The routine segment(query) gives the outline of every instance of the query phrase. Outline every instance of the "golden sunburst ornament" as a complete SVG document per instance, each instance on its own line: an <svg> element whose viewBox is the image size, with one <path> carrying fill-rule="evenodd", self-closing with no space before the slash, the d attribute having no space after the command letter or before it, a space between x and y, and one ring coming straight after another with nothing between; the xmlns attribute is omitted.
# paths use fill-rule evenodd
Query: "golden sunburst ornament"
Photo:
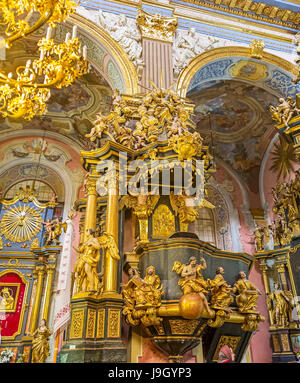
<svg viewBox="0 0 300 383"><path fill-rule="evenodd" d="M271 153L273 156L272 160L272 164L269 170L277 174L278 179L282 176L283 178L287 177L290 173L294 171L293 163L297 162L297 158L295 150L292 144L287 141L282 137L280 136L278 142L274 145L274 149Z"/></svg>
<svg viewBox="0 0 300 383"><path fill-rule="evenodd" d="M7 239L13 242L22 242L31 240L41 230L42 224L42 218L38 211L31 207L24 205L23 206L19 205L12 208L4 214L0 223L0 231L3 236Z"/></svg>

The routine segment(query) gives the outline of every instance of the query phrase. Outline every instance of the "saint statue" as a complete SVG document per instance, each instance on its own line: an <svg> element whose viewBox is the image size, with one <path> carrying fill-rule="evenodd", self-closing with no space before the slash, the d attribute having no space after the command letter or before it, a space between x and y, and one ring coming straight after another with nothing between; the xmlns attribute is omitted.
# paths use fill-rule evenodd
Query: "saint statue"
<svg viewBox="0 0 300 383"><path fill-rule="evenodd" d="M188 264L184 265L180 265L180 274L182 278L178 281L178 285L180 286L183 291L184 295L192 293L207 293L207 284L202 275L202 270L206 269L207 265L205 259L202 257L200 258L201 264L197 264L197 259L193 255L189 260ZM175 262L172 270L177 272L177 265L181 262Z"/></svg>
<svg viewBox="0 0 300 383"><path fill-rule="evenodd" d="M206 269L207 265L205 260L202 256L200 259L201 263L197 265L197 261L196 257L192 256L189 260L188 264L182 264L178 261L174 262L173 269L171 270L182 276L178 282L178 284L182 290L184 295L196 293L202 298L203 305L208 313L212 312L211 311L206 298L206 294L208 294L208 284L202 275L202 270Z"/></svg>
<svg viewBox="0 0 300 383"><path fill-rule="evenodd" d="M228 307L232 304L234 300L231 294L232 293L232 289L230 285L228 285L224 278L224 269L221 267L217 267L215 278L213 280L209 280L209 284L211 291L211 304L213 308L222 309L230 312L231 311Z"/></svg>
<svg viewBox="0 0 300 383"><path fill-rule="evenodd" d="M150 292L151 300L155 305L159 304L161 299L161 297L162 293L163 295L161 282L159 276L156 274L154 266L151 266L147 267L146 272L144 279L145 282L150 285L151 293Z"/></svg>
<svg viewBox="0 0 300 383"><path fill-rule="evenodd" d="M48 329L47 324L45 319L42 319L39 326L35 331L33 334L28 334L32 336L33 336L32 349L32 363L45 363L46 360L49 355L49 344L48 339L52 332Z"/></svg>
<svg viewBox="0 0 300 383"><path fill-rule="evenodd" d="M74 271L75 275L76 291L77 293L82 292L96 292L98 288L99 278L97 269L100 258L100 251L101 246L99 242L98 238L95 237L95 230L89 229L87 238L85 242L79 246L79 249L74 249L79 253L79 257L77 260Z"/></svg>
<svg viewBox="0 0 300 383"><path fill-rule="evenodd" d="M156 309L161 305L161 297L163 294L162 287L159 276L156 275L154 266L149 266L146 270L146 274L144 279L141 278L139 271L135 268L130 268L128 272L129 276L129 279L127 283L123 285L122 293L124 301L123 315L125 315L127 323L133 326L137 325L141 322L146 326L154 325L160 323L161 319L157 317L157 313Z"/></svg>
<svg viewBox="0 0 300 383"><path fill-rule="evenodd" d="M254 237L256 249L257 252L265 250L264 249L264 228L258 226L254 232Z"/></svg>
<svg viewBox="0 0 300 383"><path fill-rule="evenodd" d="M256 309L258 296L262 294L260 290L251 282L246 278L246 274L243 270L239 274L237 282L234 284L233 291L235 293L239 293L236 298L236 302L238 306L240 312L255 311L256 313Z"/></svg>
<svg viewBox="0 0 300 383"><path fill-rule="evenodd" d="M280 289L279 283L274 283L274 291L267 296L268 309L271 311L273 322L276 327L287 327L289 324L289 313L293 306L292 301L293 296L290 290L286 291Z"/></svg>

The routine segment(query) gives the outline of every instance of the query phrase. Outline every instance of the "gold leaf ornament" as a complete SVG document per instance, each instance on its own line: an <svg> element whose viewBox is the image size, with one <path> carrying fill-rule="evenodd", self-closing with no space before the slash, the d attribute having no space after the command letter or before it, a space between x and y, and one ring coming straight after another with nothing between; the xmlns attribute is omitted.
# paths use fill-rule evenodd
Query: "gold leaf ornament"
<svg viewBox="0 0 300 383"><path fill-rule="evenodd" d="M32 207L28 206L23 206L19 205L13 207L4 214L1 220L0 225L0 230L2 235L8 240L19 243L30 240L39 233L42 227L42 218L38 211Z"/></svg>

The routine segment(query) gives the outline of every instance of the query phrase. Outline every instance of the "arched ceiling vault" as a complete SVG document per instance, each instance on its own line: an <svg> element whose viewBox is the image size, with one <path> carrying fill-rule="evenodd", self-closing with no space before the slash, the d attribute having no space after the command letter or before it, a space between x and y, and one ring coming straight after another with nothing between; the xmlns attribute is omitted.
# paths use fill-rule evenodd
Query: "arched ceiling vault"
<svg viewBox="0 0 300 383"><path fill-rule="evenodd" d="M248 48L234 47L214 49L196 57L181 74L178 79L177 88L180 94L189 98L195 105L195 115L193 116L197 129L208 144L212 139L215 158L221 158L242 179L250 193L259 195L259 175L261 164L264 154L276 131L269 112L270 105L277 105L279 97L295 96L300 89L293 81L296 73L296 66L269 53L264 53L261 60L251 58ZM259 207L259 196L255 207Z"/></svg>

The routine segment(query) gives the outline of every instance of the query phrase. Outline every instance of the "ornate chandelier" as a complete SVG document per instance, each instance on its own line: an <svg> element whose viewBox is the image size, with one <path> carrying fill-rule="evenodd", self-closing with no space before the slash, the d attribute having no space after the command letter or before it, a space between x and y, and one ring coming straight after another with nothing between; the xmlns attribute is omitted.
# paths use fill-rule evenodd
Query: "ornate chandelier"
<svg viewBox="0 0 300 383"><path fill-rule="evenodd" d="M4 71L0 71L0 113L3 117L32 119L36 115L46 113L46 102L50 96L50 88L60 88L71 85L75 80L87 72L88 68L87 55L87 49L85 45L81 51L81 44L77 37L77 27L73 26L73 34L67 33L64 43L56 44L52 38L53 29L57 23L64 21L69 14L74 12L74 8L77 4L70 0L48 0L43 1L37 0L0 0L0 24L5 26L5 47L10 48L13 42L31 34L47 22L49 24L46 37L40 40L38 44L40 55L39 59L27 61L25 66L20 66L15 70L15 75L10 71L7 75ZM36 20L35 13L39 13L40 17Z"/></svg>

